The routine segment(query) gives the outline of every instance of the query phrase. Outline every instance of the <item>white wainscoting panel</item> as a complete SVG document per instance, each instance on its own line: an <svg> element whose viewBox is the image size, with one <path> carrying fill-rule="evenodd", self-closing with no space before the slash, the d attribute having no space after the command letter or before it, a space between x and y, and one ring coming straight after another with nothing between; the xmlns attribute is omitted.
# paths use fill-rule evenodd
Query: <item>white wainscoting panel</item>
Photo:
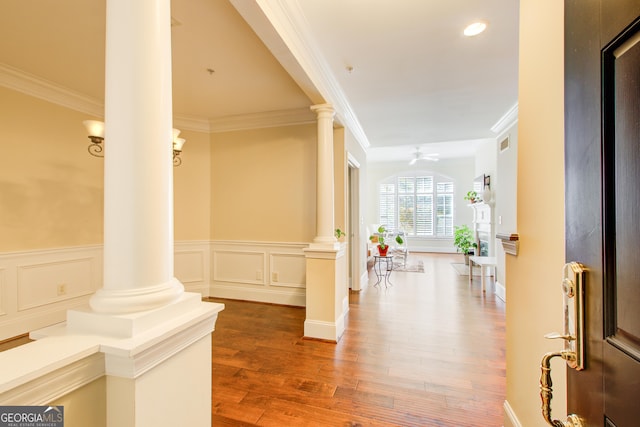
<svg viewBox="0 0 640 427"><path fill-rule="evenodd" d="M175 256L174 257L174 275L184 286L186 291L199 293L204 297L209 297L210 269L209 257L210 245L210 241L191 241L189 242L176 242L174 245Z"/></svg>
<svg viewBox="0 0 640 427"><path fill-rule="evenodd" d="M266 285L264 275L266 263L266 252L231 250L216 250L213 254L213 273L214 281L259 285Z"/></svg>
<svg viewBox="0 0 640 427"><path fill-rule="evenodd" d="M306 259L304 254L297 254L271 251L270 256L270 285L275 286L301 288L305 288L306 278Z"/></svg>
<svg viewBox="0 0 640 427"><path fill-rule="evenodd" d="M300 243L254 242L234 241L212 241L211 257L212 279L210 295L215 297L237 299L300 306L304 306L306 302L306 260L303 250L309 245Z"/></svg>
<svg viewBox="0 0 640 427"><path fill-rule="evenodd" d="M95 268L95 259L89 258L62 260L54 262L30 264L17 266L17 281L18 289L17 310L22 311L45 305L52 304L57 302L91 294L95 292L92 272Z"/></svg>
<svg viewBox="0 0 640 427"><path fill-rule="evenodd" d="M0 310L5 314L0 317L0 340L9 338L65 320L67 310L86 305L90 296L102 286L102 245L93 246L39 250L7 253L0 254Z"/></svg>

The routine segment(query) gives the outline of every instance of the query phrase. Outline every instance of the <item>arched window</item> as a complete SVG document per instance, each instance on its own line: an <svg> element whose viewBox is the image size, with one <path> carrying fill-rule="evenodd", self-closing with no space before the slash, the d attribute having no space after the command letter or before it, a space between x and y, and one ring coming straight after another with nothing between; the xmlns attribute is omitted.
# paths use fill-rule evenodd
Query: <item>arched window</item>
<svg viewBox="0 0 640 427"><path fill-rule="evenodd" d="M453 236L454 212L454 180L445 176L423 171L417 172L396 175L382 181L379 185L379 223L383 225L391 232L404 231L407 236L426 237L449 237Z"/></svg>

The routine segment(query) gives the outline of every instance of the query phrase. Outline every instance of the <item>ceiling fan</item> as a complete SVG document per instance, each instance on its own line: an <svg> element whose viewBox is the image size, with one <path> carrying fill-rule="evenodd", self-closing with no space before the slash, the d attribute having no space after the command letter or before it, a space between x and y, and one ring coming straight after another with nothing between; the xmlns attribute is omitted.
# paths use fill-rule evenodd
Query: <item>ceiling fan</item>
<svg viewBox="0 0 640 427"><path fill-rule="evenodd" d="M409 165L413 165L419 160L424 160L437 162L439 159L436 157L440 154L436 154L438 153L426 155L421 152L419 147L417 147L413 158L410 160Z"/></svg>

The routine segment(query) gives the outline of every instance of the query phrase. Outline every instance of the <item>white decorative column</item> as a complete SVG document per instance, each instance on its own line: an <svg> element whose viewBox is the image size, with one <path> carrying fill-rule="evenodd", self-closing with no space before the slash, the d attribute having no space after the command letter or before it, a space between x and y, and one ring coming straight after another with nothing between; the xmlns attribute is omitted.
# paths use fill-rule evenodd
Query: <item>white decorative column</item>
<svg viewBox="0 0 640 427"><path fill-rule="evenodd" d="M107 427L210 425L211 409L211 334L223 305L202 302L200 294L184 292L182 284L174 277L173 222L172 109L170 0L107 0L106 48L104 237L104 286L91 298L89 307L68 311L66 324L36 334L45 340L51 335L65 334L82 341L89 339L103 353L107 388L106 393Z"/></svg>
<svg viewBox="0 0 640 427"><path fill-rule="evenodd" d="M91 298L91 306L95 312L118 313L134 312L159 307L177 299L185 289L173 276L173 174L171 145L172 141L172 98L170 0L107 0L105 95L104 253L104 287Z"/></svg>
<svg viewBox="0 0 640 427"><path fill-rule="evenodd" d="M319 104L311 107L312 111L316 112L317 116L317 167L316 222L316 236L314 239L315 246L327 247L329 246L334 247L337 242L334 233L334 175L333 152L333 120L335 113L334 108L329 104Z"/></svg>
<svg viewBox="0 0 640 427"><path fill-rule="evenodd" d="M334 170L333 147L333 118L336 112L330 104L322 104L310 107L317 115L317 205L316 209L317 219L316 237L305 251L306 263L306 317L304 327L304 337L338 342L345 328L345 315L348 308L348 289L345 245L338 242L334 234Z"/></svg>

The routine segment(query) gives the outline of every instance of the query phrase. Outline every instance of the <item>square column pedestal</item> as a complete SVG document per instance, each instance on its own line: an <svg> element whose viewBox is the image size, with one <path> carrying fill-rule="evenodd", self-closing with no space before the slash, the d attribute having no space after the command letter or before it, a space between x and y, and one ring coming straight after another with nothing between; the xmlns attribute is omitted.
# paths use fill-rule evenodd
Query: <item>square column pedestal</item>
<svg viewBox="0 0 640 427"><path fill-rule="evenodd" d="M184 293L177 301L161 308L137 313L117 315L96 313L88 309L70 310L67 315L67 322L33 332L30 337L37 339L63 335L71 337L78 336L85 340L94 340L99 352L104 354L104 368L107 379L107 423L108 427L209 426L211 421L211 333L214 329L218 313L225 308L223 304L202 302L200 294Z"/></svg>
<svg viewBox="0 0 640 427"><path fill-rule="evenodd" d="M345 243L326 246L313 245L305 250L306 262L306 317L304 325L304 337L338 342L345 329L345 317L348 311L348 293Z"/></svg>

